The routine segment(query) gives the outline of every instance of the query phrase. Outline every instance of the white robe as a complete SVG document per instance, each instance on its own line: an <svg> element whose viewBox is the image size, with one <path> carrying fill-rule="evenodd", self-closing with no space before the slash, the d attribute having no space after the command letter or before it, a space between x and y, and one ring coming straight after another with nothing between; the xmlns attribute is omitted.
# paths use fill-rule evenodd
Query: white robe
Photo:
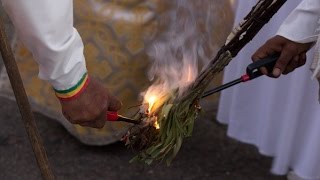
<svg viewBox="0 0 320 180"><path fill-rule="evenodd" d="M318 100L318 84L316 80L311 80L312 73L309 69L313 57L309 55L306 65L298 69L286 76L282 76L278 79L273 79L266 77L262 77L226 90L222 92L219 107L217 118L219 122L228 124L228 135L243 142L257 146L261 154L274 157L273 165L271 171L276 174L286 174L290 168L301 177L311 180L320 179L320 106ZM228 82L241 76L245 71L246 66L251 62L251 56L255 50L263 44L268 39L274 36L282 23L287 16L298 4L301 0L289 0L286 4L260 32L253 40L227 67L224 74L224 82ZM247 13L255 3L255 0L246 0L245 4L242 0L238 5L235 22L238 23ZM300 26L294 27L290 30L302 31L301 28L306 28L302 22ZM281 29L286 29L285 22ZM315 2L320 0L307 0ZM308 20L302 18L303 22ZM284 32L280 29L279 33ZM316 39L314 36L312 40Z"/></svg>
<svg viewBox="0 0 320 180"><path fill-rule="evenodd" d="M73 26L73 0L1 0L5 10L6 10L16 29L20 38L32 53L39 65L39 77L50 82L55 89L62 90L67 89L76 85L86 71L87 71L83 52L84 46L81 38L78 32Z"/></svg>

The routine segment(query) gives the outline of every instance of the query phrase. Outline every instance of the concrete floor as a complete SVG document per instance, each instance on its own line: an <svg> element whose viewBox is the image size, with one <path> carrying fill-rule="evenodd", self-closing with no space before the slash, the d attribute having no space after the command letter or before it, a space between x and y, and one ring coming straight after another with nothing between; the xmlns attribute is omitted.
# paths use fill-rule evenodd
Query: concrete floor
<svg viewBox="0 0 320 180"><path fill-rule="evenodd" d="M179 154L170 167L168 167L163 164L156 164L149 166L137 163L131 164L128 161L135 155L131 151L126 149L122 143L116 143L111 145L99 147L92 147L86 146L80 143L70 135L67 132L62 126L51 119L39 114L35 114L37 122L52 168L57 179L80 180L86 180L109 179L122 180L131 179L142 180L153 179L151 180L190 179L216 179L229 180L239 179L280 180L286 178L282 176L274 176L269 173L269 169L271 165L271 159L259 155L256 148L234 141L226 136L226 127L218 124L213 120L209 120L215 117L214 113L204 113L196 123L193 136L185 141ZM41 179L41 177L28 140L15 102L0 97L0 127L2 127L0 134L0 180L32 180Z"/></svg>

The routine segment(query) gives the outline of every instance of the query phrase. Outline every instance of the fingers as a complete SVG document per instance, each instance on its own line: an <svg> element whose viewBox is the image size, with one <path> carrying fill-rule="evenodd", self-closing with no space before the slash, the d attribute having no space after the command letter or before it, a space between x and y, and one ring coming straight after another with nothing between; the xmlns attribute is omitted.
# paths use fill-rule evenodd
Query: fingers
<svg viewBox="0 0 320 180"><path fill-rule="evenodd" d="M300 67L304 65L305 65L307 58L307 57L306 53L302 53L301 55L300 53L300 58L298 63L298 67Z"/></svg>
<svg viewBox="0 0 320 180"><path fill-rule="evenodd" d="M297 68L301 67L302 66L306 63L306 55L307 54L303 53L299 55L294 57L290 62L284 71L283 74L287 74L292 72Z"/></svg>
<svg viewBox="0 0 320 180"><path fill-rule="evenodd" d="M82 126L96 128L100 129L103 128L106 122L106 116L108 109L108 102L107 100L103 100L101 104L100 102L100 107L98 108L91 109L91 111L85 111L82 113L81 114L81 119L77 120L78 121L73 121L73 124L78 124Z"/></svg>
<svg viewBox="0 0 320 180"><path fill-rule="evenodd" d="M106 98L109 99L102 102L104 103L100 103L99 109L98 107L93 108L89 108L93 105L89 103L89 107L81 107L84 109L81 111L63 111L64 116L69 122L73 124L77 124L81 126L95 128L103 128L107 120L106 115L108 111L118 111L121 107L121 103L116 97L112 96L109 96L112 98Z"/></svg>
<svg viewBox="0 0 320 180"><path fill-rule="evenodd" d="M277 62L274 67L273 74L273 76L278 77L283 73L286 74L289 72L292 72L296 67L297 69L298 62L300 58L299 56L300 56L298 51L296 51L297 48L292 44L288 43L290 44L285 45Z"/></svg>
<svg viewBox="0 0 320 180"><path fill-rule="evenodd" d="M263 46L257 50L253 55L252 58L253 62L255 62L259 60L267 57L268 56L270 55L268 54L273 52L269 49L267 49ZM263 73L261 74L268 75L268 71L267 68L263 67L259 69L261 70L260 71Z"/></svg>
<svg viewBox="0 0 320 180"><path fill-rule="evenodd" d="M121 108L122 104L116 97L109 93L107 89L98 81L92 78L85 91L81 95L74 99L69 101L62 101L59 98L63 114L68 121L73 124L78 124L82 126L90 127L95 128L100 128L104 127L107 119L106 118L107 111L117 111Z"/></svg>
<svg viewBox="0 0 320 180"><path fill-rule="evenodd" d="M276 37L272 38L269 40L256 51L251 57L253 62L255 62L257 61L265 58L276 53L281 52L282 48L283 38L278 36L274 36ZM263 67L259 69L264 75L268 75L269 73L266 68Z"/></svg>
<svg viewBox="0 0 320 180"><path fill-rule="evenodd" d="M106 115L108 111L118 111L121 107L122 105L120 101L114 96L107 93L105 94L104 92L104 95L97 98L96 96L87 100L80 105L78 104L77 108L74 107L69 109L70 108L63 108L62 110L63 114L68 121L73 124L77 124L82 126L96 128L103 128L107 120ZM89 102L89 100L91 101L93 102Z"/></svg>
<svg viewBox="0 0 320 180"><path fill-rule="evenodd" d="M276 63L272 72L272 76L277 78L278 77L282 74L287 74L293 71L297 68L305 64L306 60L306 53L310 48L313 45L310 43L302 44L291 41L283 37L279 36L275 36L269 40L262 46L253 54L252 59L254 62L267 57L276 53L280 53L280 56ZM262 68L260 69L263 74L268 75L266 68Z"/></svg>
<svg viewBox="0 0 320 180"><path fill-rule="evenodd" d="M89 122L79 123L79 125L85 127L89 127L94 128L101 129L103 128L105 124L105 120L101 121L103 120L101 120L97 121Z"/></svg>
<svg viewBox="0 0 320 180"><path fill-rule="evenodd" d="M109 100L108 104L109 102L108 110L111 111L119 111L121 109L122 105L121 101L116 98L115 96L111 95L109 95Z"/></svg>
<svg viewBox="0 0 320 180"><path fill-rule="evenodd" d="M84 119L81 120L77 122L73 123L74 124L78 124L85 127L89 127L96 128L100 129L103 128L106 122L106 118L105 117L107 112L106 110L102 112L97 118L92 120Z"/></svg>
<svg viewBox="0 0 320 180"><path fill-rule="evenodd" d="M298 67L300 57L299 55L294 57L293 58L290 62L289 62L287 66L283 72L284 76L285 75L293 71L294 71L294 69Z"/></svg>
<svg viewBox="0 0 320 180"><path fill-rule="evenodd" d="M298 56L300 55L296 56L288 63L288 64L286 68L283 72L284 75L288 74L293 71L298 67L300 57Z"/></svg>

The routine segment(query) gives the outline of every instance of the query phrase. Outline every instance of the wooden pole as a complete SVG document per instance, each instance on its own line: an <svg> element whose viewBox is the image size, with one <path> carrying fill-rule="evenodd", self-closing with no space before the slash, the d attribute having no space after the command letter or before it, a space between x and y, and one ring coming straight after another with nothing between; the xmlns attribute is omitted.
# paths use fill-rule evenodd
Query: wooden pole
<svg viewBox="0 0 320 180"><path fill-rule="evenodd" d="M42 178L46 180L54 180L54 177L50 167L48 159L36 125L34 117L25 91L21 77L14 57L5 32L5 28L1 15L0 18L0 51L3 58L3 61L7 71L11 84L22 118L26 130L30 141L39 167L41 172Z"/></svg>

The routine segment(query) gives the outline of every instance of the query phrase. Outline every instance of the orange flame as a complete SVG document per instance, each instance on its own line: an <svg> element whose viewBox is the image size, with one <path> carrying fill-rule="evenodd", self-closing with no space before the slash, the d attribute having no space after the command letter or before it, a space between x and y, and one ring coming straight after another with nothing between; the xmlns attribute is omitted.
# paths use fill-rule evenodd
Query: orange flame
<svg viewBox="0 0 320 180"><path fill-rule="evenodd" d="M160 126L157 120L156 119L153 125L156 129L160 129Z"/></svg>
<svg viewBox="0 0 320 180"><path fill-rule="evenodd" d="M157 98L155 95L153 95L151 96L147 99L148 107L148 113L151 113L152 111L151 112L152 108L156 102Z"/></svg>
<svg viewBox="0 0 320 180"><path fill-rule="evenodd" d="M177 84L173 84L173 86L167 82L163 81L158 81L152 85L143 93L144 99L144 103L148 105L147 109L145 110L147 114L150 118L150 121L152 121L153 125L156 129L160 129L160 127L159 123L156 118L157 112L168 99L171 98L171 93L176 91L177 87L178 88L184 89L185 88L193 82L195 78L197 73L195 69L192 65L193 64L187 63L189 64L184 64L183 69L181 73L181 78L180 80L175 82Z"/></svg>
<svg viewBox="0 0 320 180"><path fill-rule="evenodd" d="M156 129L160 129L160 126L157 120L157 117L153 116L153 113L152 108L156 106L154 106L156 103L157 102L160 100L156 97L158 96L152 95L151 96L146 98L148 100L146 100L148 104L148 112L147 112L150 118L151 115L152 119L151 121L155 120L154 121L153 125Z"/></svg>

